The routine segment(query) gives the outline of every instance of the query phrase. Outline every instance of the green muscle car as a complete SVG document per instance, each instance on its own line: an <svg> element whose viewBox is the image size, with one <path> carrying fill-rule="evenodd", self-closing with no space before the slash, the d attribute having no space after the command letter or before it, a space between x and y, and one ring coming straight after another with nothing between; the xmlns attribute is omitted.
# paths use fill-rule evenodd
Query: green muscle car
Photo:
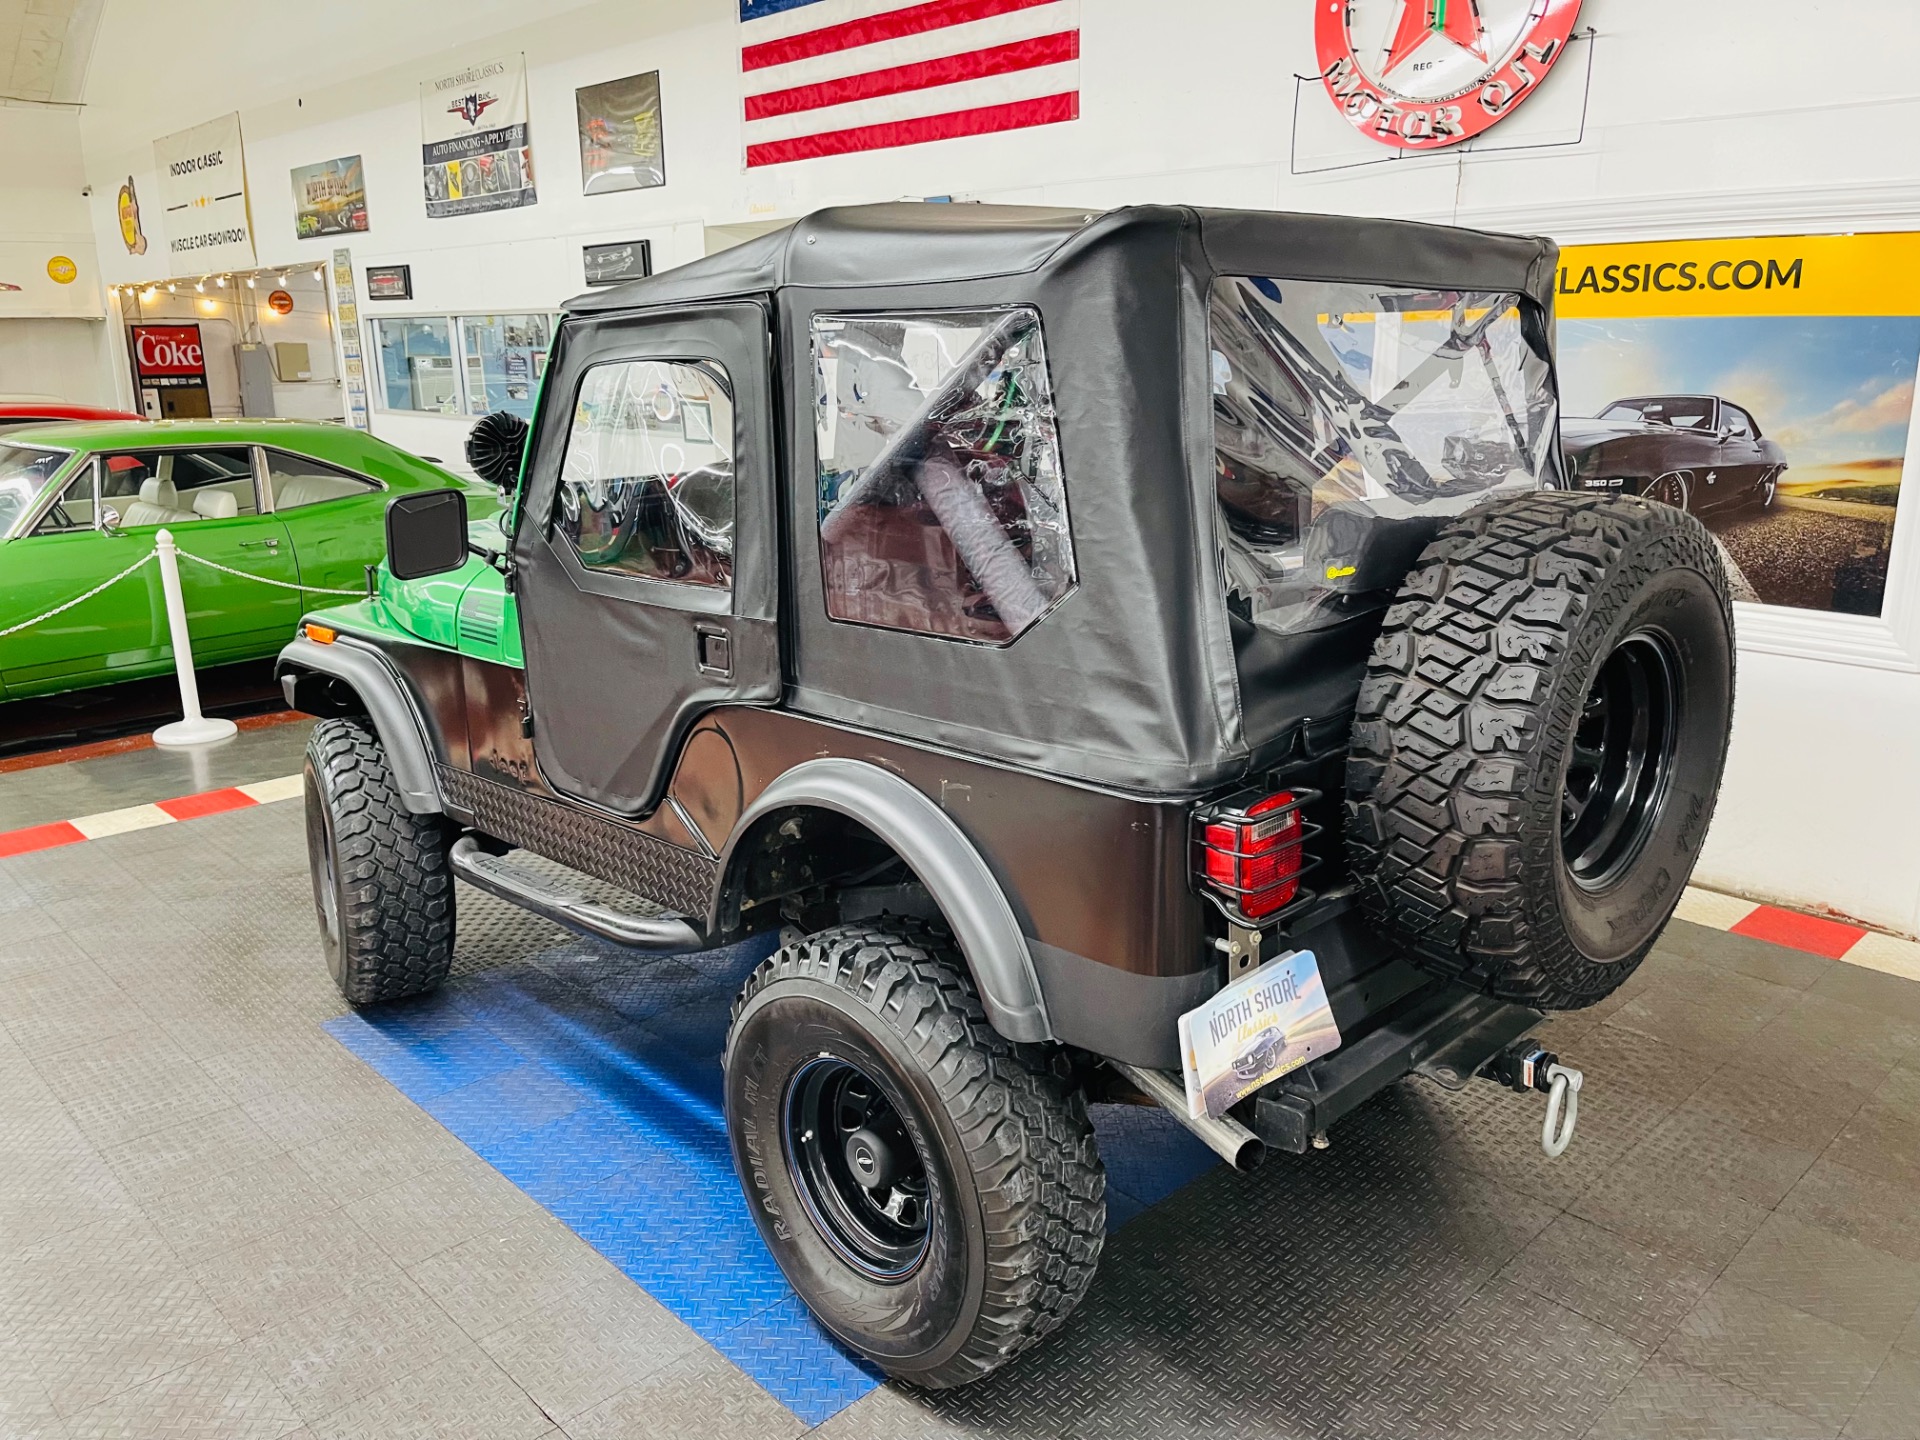
<svg viewBox="0 0 1920 1440"><path fill-rule="evenodd" d="M364 589L366 566L384 555L383 511L394 494L462 485L472 513L484 517L497 506L496 495L369 435L334 424L269 419L37 424L0 437L0 699L13 699L164 673L173 666L158 566L152 562L60 614L14 629L94 589L153 550L157 530L168 528L183 555L179 568L197 666L271 656L285 643L304 609L344 598L326 593Z"/></svg>

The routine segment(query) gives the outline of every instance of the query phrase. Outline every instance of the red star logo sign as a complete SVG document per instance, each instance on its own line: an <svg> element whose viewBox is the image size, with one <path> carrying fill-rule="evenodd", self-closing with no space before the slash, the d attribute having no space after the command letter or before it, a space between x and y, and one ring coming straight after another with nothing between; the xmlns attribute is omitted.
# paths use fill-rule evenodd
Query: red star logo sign
<svg viewBox="0 0 1920 1440"><path fill-rule="evenodd" d="M1422 46L1432 35L1439 34L1483 60L1487 59L1484 41L1485 31L1476 0L1403 0L1399 22L1386 60L1385 71L1390 72Z"/></svg>

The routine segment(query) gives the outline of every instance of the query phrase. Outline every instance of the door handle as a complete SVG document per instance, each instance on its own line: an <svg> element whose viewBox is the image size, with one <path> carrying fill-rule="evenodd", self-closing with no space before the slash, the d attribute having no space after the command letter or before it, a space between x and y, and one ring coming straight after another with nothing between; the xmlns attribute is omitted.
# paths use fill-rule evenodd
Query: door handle
<svg viewBox="0 0 1920 1440"><path fill-rule="evenodd" d="M697 657L699 668L704 672L720 679L731 679L733 672L730 636L724 631L703 626L697 629Z"/></svg>
<svg viewBox="0 0 1920 1440"><path fill-rule="evenodd" d="M280 543L277 538L270 537L260 540L245 540L238 542L240 548L255 548L263 546L271 551L277 551Z"/></svg>

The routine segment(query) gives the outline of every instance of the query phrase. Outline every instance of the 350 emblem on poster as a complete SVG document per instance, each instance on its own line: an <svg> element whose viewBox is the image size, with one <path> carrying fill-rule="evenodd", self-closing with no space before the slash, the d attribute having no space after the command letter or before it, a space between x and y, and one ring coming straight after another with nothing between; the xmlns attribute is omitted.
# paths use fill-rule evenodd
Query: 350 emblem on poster
<svg viewBox="0 0 1920 1440"><path fill-rule="evenodd" d="M1580 0L1316 0L1316 49L1323 79L1331 98L1358 130L1383 144L1408 149L1437 149L1474 137L1513 111L1532 93L1567 47L1580 7Z"/></svg>

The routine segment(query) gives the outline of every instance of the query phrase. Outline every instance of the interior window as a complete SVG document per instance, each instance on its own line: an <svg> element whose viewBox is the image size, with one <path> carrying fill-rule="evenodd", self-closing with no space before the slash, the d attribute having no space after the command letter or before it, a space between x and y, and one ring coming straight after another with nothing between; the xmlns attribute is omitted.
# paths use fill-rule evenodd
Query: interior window
<svg viewBox="0 0 1920 1440"><path fill-rule="evenodd" d="M817 390L817 498L826 608L835 619L1005 645L1028 629L1072 589L1075 573L1056 423L1039 314L1030 307L963 312L815 316L811 326Z"/></svg>
<svg viewBox="0 0 1920 1440"><path fill-rule="evenodd" d="M439 317L420 319L381 318L373 322L375 346L379 359L379 395L387 410L456 414L460 411L459 387L455 371L450 319Z"/></svg>
<svg viewBox="0 0 1920 1440"><path fill-rule="evenodd" d="M459 318L466 368L469 409L476 416L504 409L529 420L532 416L536 388L545 371L550 345L551 322L546 314L464 316Z"/></svg>
<svg viewBox="0 0 1920 1440"><path fill-rule="evenodd" d="M34 528L34 535L55 534L94 529L97 511L94 484L95 468L89 465L77 472L63 488L57 501Z"/></svg>
<svg viewBox="0 0 1920 1440"><path fill-rule="evenodd" d="M589 370L579 390L555 499L554 525L571 543L581 562L591 568L651 579L722 588L730 586L734 555L734 432L731 382L724 367L713 361L632 360L598 365Z"/></svg>
<svg viewBox="0 0 1920 1440"><path fill-rule="evenodd" d="M307 457L269 449L266 453L267 480L275 511L282 511L367 493L380 487L372 480Z"/></svg>
<svg viewBox="0 0 1920 1440"><path fill-rule="evenodd" d="M250 450L244 447L191 450L134 450L103 453L100 458L103 502L119 511L123 527L170 525L209 519L224 519L258 514Z"/></svg>

